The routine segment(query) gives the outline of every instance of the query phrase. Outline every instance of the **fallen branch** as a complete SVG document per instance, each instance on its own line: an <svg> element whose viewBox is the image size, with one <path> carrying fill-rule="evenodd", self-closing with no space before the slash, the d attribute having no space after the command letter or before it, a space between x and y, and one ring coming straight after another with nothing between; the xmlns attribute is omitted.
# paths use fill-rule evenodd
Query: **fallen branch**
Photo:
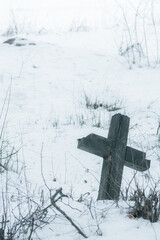
<svg viewBox="0 0 160 240"><path fill-rule="evenodd" d="M56 203L58 200L63 198L64 197L68 197L62 193L62 188L58 188L60 189L56 190L56 192L51 198L51 203L56 209L58 211L71 223L71 225L75 227L75 228L78 232L80 234L85 238L87 238L87 237L82 231L73 221L61 208L56 205ZM56 198L58 194L60 195L56 200Z"/></svg>

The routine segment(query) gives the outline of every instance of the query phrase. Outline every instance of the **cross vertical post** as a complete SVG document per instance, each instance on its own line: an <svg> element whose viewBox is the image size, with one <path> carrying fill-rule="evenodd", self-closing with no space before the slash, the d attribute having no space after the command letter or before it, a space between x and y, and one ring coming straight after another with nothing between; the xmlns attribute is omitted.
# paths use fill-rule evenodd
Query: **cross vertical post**
<svg viewBox="0 0 160 240"><path fill-rule="evenodd" d="M98 200L111 199L118 200L119 198L121 184L123 171L125 155L126 150L127 140L129 128L129 117L119 114L117 114L112 117L108 135L108 139L112 141L113 143L111 149L110 154L103 159L103 165L101 174L100 187L99 186Z"/></svg>

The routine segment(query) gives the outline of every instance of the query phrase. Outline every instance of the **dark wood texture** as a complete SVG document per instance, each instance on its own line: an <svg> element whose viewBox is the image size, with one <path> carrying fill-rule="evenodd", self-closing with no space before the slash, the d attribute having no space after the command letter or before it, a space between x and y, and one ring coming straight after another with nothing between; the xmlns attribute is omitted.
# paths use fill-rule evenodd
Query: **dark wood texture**
<svg viewBox="0 0 160 240"><path fill-rule="evenodd" d="M129 128L129 118L126 116L119 114L115 114L112 118L108 136L108 140L110 140L113 142L110 154L106 157L104 158L101 176L99 192L98 196L98 200L111 199L118 200L119 198L120 188L121 186L122 176L124 164L125 155L127 140Z"/></svg>
<svg viewBox="0 0 160 240"><path fill-rule="evenodd" d="M86 137L81 139L78 139L78 148L80 149L91 153L104 158L105 157L109 154L111 149L112 141L109 141L108 139L95 134L91 134Z"/></svg>
<svg viewBox="0 0 160 240"><path fill-rule="evenodd" d="M145 159L146 155L145 153L135 149L127 146L126 149L124 164L128 167L142 172L148 170L150 167L150 160L147 160Z"/></svg>

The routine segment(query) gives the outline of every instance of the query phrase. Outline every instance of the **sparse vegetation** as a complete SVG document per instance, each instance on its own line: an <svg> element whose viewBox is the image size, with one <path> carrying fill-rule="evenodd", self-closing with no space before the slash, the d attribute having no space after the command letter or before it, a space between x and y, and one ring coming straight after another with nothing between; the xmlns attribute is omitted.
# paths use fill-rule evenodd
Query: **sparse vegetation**
<svg viewBox="0 0 160 240"><path fill-rule="evenodd" d="M149 0L148 2L144 1L140 1L137 6L130 2L129 6L132 10L132 16L133 20L129 20L130 17L127 12L122 5L119 5L122 13L122 17L124 26L123 30L122 39L119 50L119 54L124 57L130 69L132 69L134 65L141 67L146 65L148 66L152 66L159 63L159 37L158 30L159 32L158 16L155 16L155 10L156 4L153 0ZM155 48L149 43L154 42L155 44Z"/></svg>
<svg viewBox="0 0 160 240"><path fill-rule="evenodd" d="M37 228L41 228L47 224L48 224L51 218L47 216L47 211L44 210L43 203L44 205L42 191L40 192L39 202L34 200L31 193L24 186L28 185L27 180L24 176L25 167L19 164L18 151L11 145L9 141L5 139L6 124L10 101L11 91L11 85L8 89L0 114L0 128L1 126L0 135L0 176L1 180L0 191L0 204L1 208L0 213L0 240L12 240L17 238L30 240L33 234Z"/></svg>
<svg viewBox="0 0 160 240"><path fill-rule="evenodd" d="M115 101L114 103L110 103L102 102L96 98L94 101L91 100L89 96L85 93L84 96L85 94L85 105L87 109L91 109L95 110L101 108L107 110L108 112L112 112L117 111L122 109L122 103L119 101Z"/></svg>

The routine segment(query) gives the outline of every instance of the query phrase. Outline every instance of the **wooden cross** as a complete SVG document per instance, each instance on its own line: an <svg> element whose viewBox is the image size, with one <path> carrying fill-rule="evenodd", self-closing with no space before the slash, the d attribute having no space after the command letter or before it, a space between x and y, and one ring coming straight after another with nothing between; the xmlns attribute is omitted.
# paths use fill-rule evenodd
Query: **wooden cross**
<svg viewBox="0 0 160 240"><path fill-rule="evenodd" d="M95 134L91 134L84 138L78 140L78 148L85 151L89 152L98 156L103 157L103 163L100 184L98 196L98 200L103 200L107 199L118 200L119 198L122 176L124 165L128 167L142 172L148 170L150 167L150 160L145 159L146 155L145 153L135 149L127 146L127 140L129 128L129 121L130 121L129 117L119 114L117 114L112 117L108 135L108 139Z"/></svg>

